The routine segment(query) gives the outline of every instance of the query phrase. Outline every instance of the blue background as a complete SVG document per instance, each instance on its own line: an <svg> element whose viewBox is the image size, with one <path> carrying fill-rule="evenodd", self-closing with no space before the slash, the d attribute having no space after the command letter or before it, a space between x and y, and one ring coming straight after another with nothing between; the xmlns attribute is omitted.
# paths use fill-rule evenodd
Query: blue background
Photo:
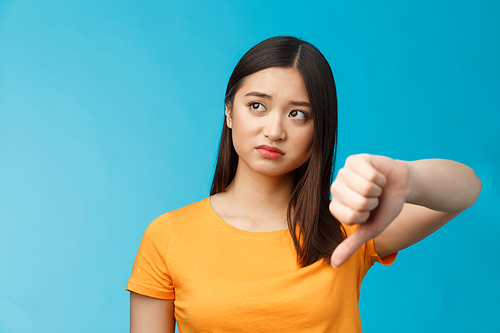
<svg viewBox="0 0 500 333"><path fill-rule="evenodd" d="M158 215L208 196L222 120L225 85L234 66L245 51L261 40L276 35L292 35L303 38L317 46L331 63L338 87L340 120L338 166L342 166L348 154L366 152L407 160L439 157L457 160L472 167L483 181L483 190L475 205L429 238L401 252L395 264L387 268L378 265L371 270L364 281L360 305L365 332L495 332L499 297L498 203L500 183L497 170L500 163L499 30L500 5L498 1L308 1L98 1L0 1L0 332L127 332L129 323L129 294L124 289L145 227Z"/></svg>

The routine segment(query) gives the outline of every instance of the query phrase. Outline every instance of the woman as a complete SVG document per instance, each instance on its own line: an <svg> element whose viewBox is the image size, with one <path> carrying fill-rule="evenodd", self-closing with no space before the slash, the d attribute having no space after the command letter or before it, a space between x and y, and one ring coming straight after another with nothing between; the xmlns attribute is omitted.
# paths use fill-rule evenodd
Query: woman
<svg viewBox="0 0 500 333"><path fill-rule="evenodd" d="M385 265L392 263L398 251L423 239L473 204L481 190L481 183L471 169L459 163L445 160L398 161L387 157L363 154L349 157L330 187L337 132L337 104L335 86L331 69L322 54L311 44L292 37L275 37L261 42L246 53L235 67L228 84L225 100L225 119L210 197L159 217L146 229L127 288L131 293L131 332L173 332L176 319L180 332L361 332L358 304L361 281L369 268L377 261Z"/></svg>

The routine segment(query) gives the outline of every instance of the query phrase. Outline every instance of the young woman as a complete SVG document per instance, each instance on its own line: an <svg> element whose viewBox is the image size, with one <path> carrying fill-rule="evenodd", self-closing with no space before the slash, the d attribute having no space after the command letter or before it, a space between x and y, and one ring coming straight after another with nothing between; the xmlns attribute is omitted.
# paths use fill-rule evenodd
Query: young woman
<svg viewBox="0 0 500 333"><path fill-rule="evenodd" d="M327 61L315 47L304 41L291 37L275 37L259 43L246 53L235 67L228 84L225 100L225 119L210 197L159 217L147 228L139 249L127 288L131 293L131 332L174 332L175 320L181 332L361 332L358 304L361 280L374 263L391 264L399 251L428 236L474 203L481 189L481 183L470 168L459 163L446 160L399 161L386 157L365 154L350 156L332 184L331 180L337 133L337 101L333 76Z"/></svg>

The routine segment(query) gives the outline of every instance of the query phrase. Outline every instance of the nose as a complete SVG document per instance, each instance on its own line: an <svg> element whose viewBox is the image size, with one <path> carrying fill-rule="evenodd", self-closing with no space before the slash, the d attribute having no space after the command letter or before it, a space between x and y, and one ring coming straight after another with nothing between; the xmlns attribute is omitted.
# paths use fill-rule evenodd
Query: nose
<svg viewBox="0 0 500 333"><path fill-rule="evenodd" d="M264 126L263 131L264 136L268 138L273 141L282 141L286 139L286 131L284 126L283 121L280 116L279 112L270 112L266 117Z"/></svg>

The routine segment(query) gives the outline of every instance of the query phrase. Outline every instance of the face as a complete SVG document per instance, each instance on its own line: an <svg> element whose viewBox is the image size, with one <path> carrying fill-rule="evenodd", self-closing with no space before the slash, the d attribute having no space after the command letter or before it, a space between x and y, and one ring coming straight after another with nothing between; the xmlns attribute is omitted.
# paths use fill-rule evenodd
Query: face
<svg viewBox="0 0 500 333"><path fill-rule="evenodd" d="M305 86L299 71L291 68L271 67L252 74L245 78L243 84L236 93L232 105L226 107L226 114L227 126L231 128L234 147L239 157L238 168L242 167L263 174L271 176L277 176L289 174L306 162L311 154L314 131L312 111Z"/></svg>

